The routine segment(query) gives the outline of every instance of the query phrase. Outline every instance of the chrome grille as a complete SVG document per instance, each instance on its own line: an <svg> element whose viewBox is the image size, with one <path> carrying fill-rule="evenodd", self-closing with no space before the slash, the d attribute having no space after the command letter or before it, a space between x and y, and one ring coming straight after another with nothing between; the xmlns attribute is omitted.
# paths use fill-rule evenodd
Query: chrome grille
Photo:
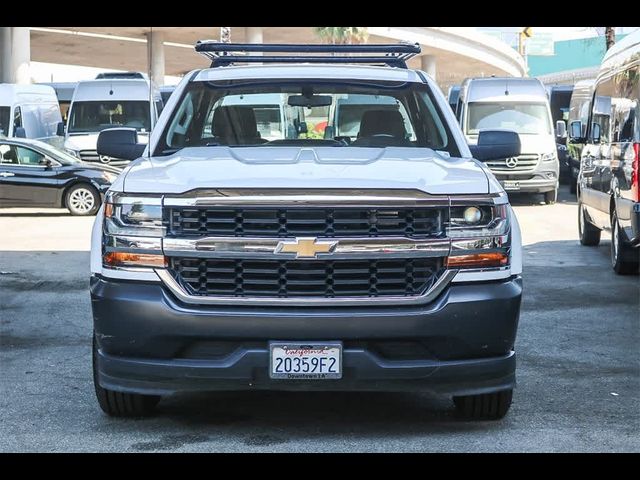
<svg viewBox="0 0 640 480"><path fill-rule="evenodd" d="M322 297L329 298L352 297L419 296L430 288L443 270L443 258L371 260L339 260L327 261L319 260L301 261L220 259L202 258L179 258L173 257L169 267L172 275L190 294L199 296L287 298L294 297Z"/></svg>
<svg viewBox="0 0 640 480"><path fill-rule="evenodd" d="M98 154L96 150L80 150L79 153L81 160L89 162L99 162L100 160Z"/></svg>
<svg viewBox="0 0 640 480"><path fill-rule="evenodd" d="M169 235L178 236L293 237L305 236L322 237L368 237L387 236L422 237L428 236L437 237L444 236L444 225L447 209L434 207L429 208L268 208L172 207L165 210L165 224Z"/></svg>
<svg viewBox="0 0 640 480"><path fill-rule="evenodd" d="M517 157L517 164L513 167L509 167L507 163L508 159L504 159L488 161L485 163L491 171L497 173L503 173L507 174L517 172L529 172L535 170L539 162L539 155L535 154L529 154L527 155L521 155Z"/></svg>

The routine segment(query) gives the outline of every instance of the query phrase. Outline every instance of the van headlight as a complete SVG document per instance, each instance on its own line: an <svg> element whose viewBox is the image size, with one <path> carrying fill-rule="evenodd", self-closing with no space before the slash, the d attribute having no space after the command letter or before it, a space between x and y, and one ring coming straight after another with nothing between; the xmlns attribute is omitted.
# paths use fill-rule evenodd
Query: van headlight
<svg viewBox="0 0 640 480"><path fill-rule="evenodd" d="M110 192L107 195L104 212L103 239L103 266L107 268L150 267L166 267L167 263L162 251L162 238L165 233L162 216L162 198L157 196L144 196Z"/></svg>
<svg viewBox="0 0 640 480"><path fill-rule="evenodd" d="M450 218L446 229L447 235L452 241L451 251L447 261L447 268L481 268L501 268L509 266L509 255L510 251L508 211L507 204L493 205L477 204L475 205L454 205L450 207Z"/></svg>
<svg viewBox="0 0 640 480"><path fill-rule="evenodd" d="M541 158L542 162L550 162L556 160L556 152L550 152L552 153L547 153L542 155Z"/></svg>

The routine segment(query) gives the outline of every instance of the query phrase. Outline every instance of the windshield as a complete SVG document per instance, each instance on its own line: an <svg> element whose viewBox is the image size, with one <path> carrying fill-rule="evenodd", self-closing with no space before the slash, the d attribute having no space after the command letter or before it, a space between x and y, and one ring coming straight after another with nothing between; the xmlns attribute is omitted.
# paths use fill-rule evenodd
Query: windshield
<svg viewBox="0 0 640 480"><path fill-rule="evenodd" d="M547 104L541 103L504 103L482 102L474 102L469 104L466 128L466 133L470 135L477 135L480 130L490 129L506 129L514 131L520 134L552 134Z"/></svg>
<svg viewBox="0 0 640 480"><path fill-rule="evenodd" d="M10 112L10 107L0 106L0 135L8 136L9 132Z"/></svg>
<svg viewBox="0 0 640 480"><path fill-rule="evenodd" d="M64 165L68 165L82 163L78 158L52 146L43 142L38 142L37 144L40 150L47 154Z"/></svg>
<svg viewBox="0 0 640 480"><path fill-rule="evenodd" d="M98 132L106 128L119 127L132 127L142 132L150 131L150 110L148 101L75 101L72 106L68 129L69 133L83 133Z"/></svg>
<svg viewBox="0 0 640 480"><path fill-rule="evenodd" d="M454 156L460 156L456 144L434 101L428 86L420 83L337 80L281 80L277 84L245 80L217 82L194 82L187 87L162 134L155 155L170 154L182 148L196 146L340 146L363 147L421 147L444 151Z"/></svg>

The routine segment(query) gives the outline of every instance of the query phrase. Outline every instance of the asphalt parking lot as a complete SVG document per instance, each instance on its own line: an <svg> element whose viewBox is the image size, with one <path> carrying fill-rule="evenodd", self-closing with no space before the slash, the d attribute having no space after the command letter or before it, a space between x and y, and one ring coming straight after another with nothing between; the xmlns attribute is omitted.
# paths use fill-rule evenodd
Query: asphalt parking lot
<svg viewBox="0 0 640 480"><path fill-rule="evenodd" d="M89 236L93 218L70 217L64 210L0 209L0 451L128 451L286 452L575 451L640 451L640 294L639 276L616 276L609 265L609 236L605 234L599 248L580 247L577 237L577 206L565 186L558 204L548 207L521 196L512 198L523 232L525 290L517 344L518 360L518 383L511 412L499 422L468 422L457 419L449 399L409 393L294 393L262 392L183 395L163 399L156 417L143 419L111 419L103 414L95 401L91 376L91 315L88 289L89 263Z"/></svg>

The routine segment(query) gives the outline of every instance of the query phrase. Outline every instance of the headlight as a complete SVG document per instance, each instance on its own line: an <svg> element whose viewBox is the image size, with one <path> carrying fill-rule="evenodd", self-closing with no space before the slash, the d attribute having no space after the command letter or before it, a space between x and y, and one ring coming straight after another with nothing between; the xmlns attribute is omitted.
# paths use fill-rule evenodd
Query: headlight
<svg viewBox="0 0 640 480"><path fill-rule="evenodd" d="M109 183L112 183L117 179L118 175L110 172L102 172L102 179Z"/></svg>
<svg viewBox="0 0 640 480"><path fill-rule="evenodd" d="M447 260L447 268L501 268L509 265L509 231L508 210L506 204L496 205L478 204L476 205L453 205L450 209L450 217L447 228L447 236L452 239L452 246L450 255Z"/></svg>
<svg viewBox="0 0 640 480"><path fill-rule="evenodd" d="M78 150L68 149L70 148L65 148L65 151L71 155L79 159L81 158Z"/></svg>
<svg viewBox="0 0 640 480"><path fill-rule="evenodd" d="M550 153L544 154L541 156L541 160L544 162L548 162L556 160L556 152L552 152Z"/></svg>
<svg viewBox="0 0 640 480"><path fill-rule="evenodd" d="M103 240L103 266L110 268L135 267L166 267L166 260L162 252L161 240L165 232L162 220L162 201L160 197L148 196L131 196L120 193L108 193L104 213Z"/></svg>

